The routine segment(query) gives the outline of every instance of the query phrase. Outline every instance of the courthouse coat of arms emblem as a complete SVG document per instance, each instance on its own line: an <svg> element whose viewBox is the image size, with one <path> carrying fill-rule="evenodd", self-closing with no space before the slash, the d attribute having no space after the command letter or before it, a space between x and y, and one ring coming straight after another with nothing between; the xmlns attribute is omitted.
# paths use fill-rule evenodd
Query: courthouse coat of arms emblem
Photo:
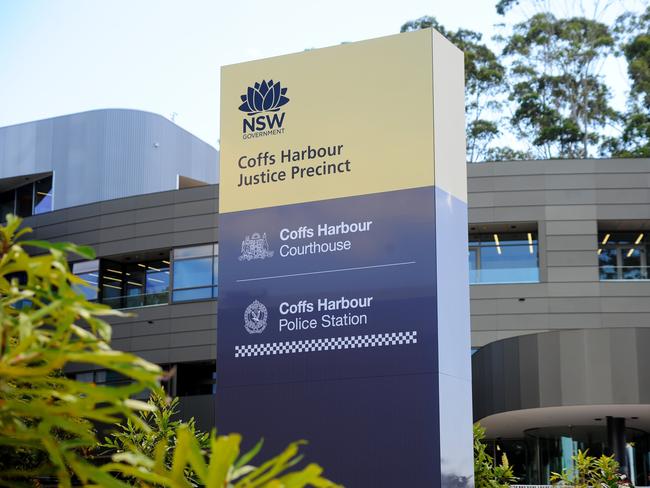
<svg viewBox="0 0 650 488"><path fill-rule="evenodd" d="M244 313L244 324L246 331L250 334L254 334L263 332L267 325L268 311L264 304L255 299L246 309Z"/></svg>
<svg viewBox="0 0 650 488"><path fill-rule="evenodd" d="M274 252L270 250L267 238L266 233L260 235L259 233L255 233L250 236L246 236L241 245L241 254L239 258L240 261L248 261L258 259L264 259L273 256Z"/></svg>

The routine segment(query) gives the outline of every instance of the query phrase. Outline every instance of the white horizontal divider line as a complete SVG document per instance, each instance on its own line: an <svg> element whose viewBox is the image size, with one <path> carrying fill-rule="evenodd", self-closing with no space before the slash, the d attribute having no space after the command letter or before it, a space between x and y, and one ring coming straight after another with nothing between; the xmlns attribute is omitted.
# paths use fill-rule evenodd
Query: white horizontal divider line
<svg viewBox="0 0 650 488"><path fill-rule="evenodd" d="M401 262L355 267L334 269L317 271L270 276L266 276L251 278L239 279L235 282L246 282L264 280L292 277L311 275L323 274L367 269L411 265L417 263L414 261L408 261L406 262Z"/></svg>

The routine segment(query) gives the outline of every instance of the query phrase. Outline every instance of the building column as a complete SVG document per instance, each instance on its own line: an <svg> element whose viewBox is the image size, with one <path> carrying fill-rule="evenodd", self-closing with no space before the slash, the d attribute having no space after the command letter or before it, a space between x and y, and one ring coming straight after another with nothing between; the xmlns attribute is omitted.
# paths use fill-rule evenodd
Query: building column
<svg viewBox="0 0 650 488"><path fill-rule="evenodd" d="M620 469L622 473L629 475L626 457L625 424L625 418L621 417L615 417L607 416L607 434L609 454L613 454L615 459L620 465Z"/></svg>

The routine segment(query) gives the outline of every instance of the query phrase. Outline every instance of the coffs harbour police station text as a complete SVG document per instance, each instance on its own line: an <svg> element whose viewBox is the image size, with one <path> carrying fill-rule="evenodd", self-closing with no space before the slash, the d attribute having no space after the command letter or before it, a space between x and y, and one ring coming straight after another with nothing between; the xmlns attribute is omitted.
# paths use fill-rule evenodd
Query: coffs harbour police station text
<svg viewBox="0 0 650 488"><path fill-rule="evenodd" d="M282 150L279 155L266 151L255 156L243 155L238 159L237 165L241 171L236 187L253 186L263 184L282 182L288 180L317 177L351 172L351 162L343 156L343 144L320 147L308 146L298 150L290 149ZM300 163L310 163L306 165Z"/></svg>

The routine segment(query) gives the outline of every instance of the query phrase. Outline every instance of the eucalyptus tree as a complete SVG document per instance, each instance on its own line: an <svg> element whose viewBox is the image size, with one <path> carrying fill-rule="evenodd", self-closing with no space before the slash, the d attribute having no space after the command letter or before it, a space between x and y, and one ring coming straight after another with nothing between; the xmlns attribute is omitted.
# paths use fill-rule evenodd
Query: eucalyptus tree
<svg viewBox="0 0 650 488"><path fill-rule="evenodd" d="M600 72L604 60L614 52L615 42L609 27L602 23L582 17L556 18L552 13L539 13L513 26L512 33L506 38L503 54L510 62L510 96L513 112L511 123L519 138L528 142L537 157L546 158L567 157L582 158L592 156L598 146L605 138L606 128L616 120L617 114L610 104L610 92Z"/></svg>
<svg viewBox="0 0 650 488"><path fill-rule="evenodd" d="M630 92L628 97L626 114L622 118L622 127L620 136L610 138L603 146L603 153L611 152L613 155L627 157L650 157L650 6L645 12L635 15L630 13L620 18L617 27L621 45L621 51L627 62L627 70L630 81Z"/></svg>

